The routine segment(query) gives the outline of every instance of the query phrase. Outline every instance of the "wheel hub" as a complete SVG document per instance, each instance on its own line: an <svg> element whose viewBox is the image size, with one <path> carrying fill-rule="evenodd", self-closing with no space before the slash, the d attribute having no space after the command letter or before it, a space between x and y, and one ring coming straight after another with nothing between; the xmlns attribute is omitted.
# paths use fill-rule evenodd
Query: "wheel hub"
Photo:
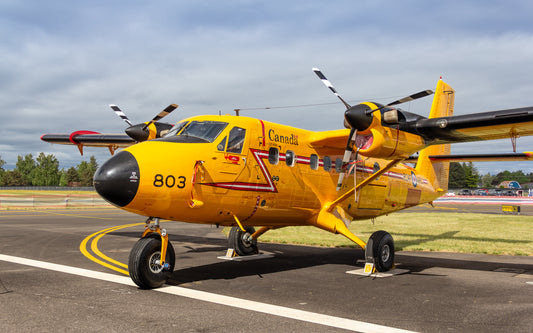
<svg viewBox="0 0 533 333"><path fill-rule="evenodd" d="M387 262L389 260L391 253L391 251L389 245L384 245L381 252L381 256L382 262Z"/></svg>
<svg viewBox="0 0 533 333"><path fill-rule="evenodd" d="M248 248L252 246L252 242L253 240L250 233L247 232L242 235L242 244L246 247Z"/></svg>
<svg viewBox="0 0 533 333"><path fill-rule="evenodd" d="M163 266L161 264L160 266L161 258L161 252L157 251L159 252L154 252L150 257L148 262L149 264L149 268L151 272L156 274L161 272L163 270Z"/></svg>

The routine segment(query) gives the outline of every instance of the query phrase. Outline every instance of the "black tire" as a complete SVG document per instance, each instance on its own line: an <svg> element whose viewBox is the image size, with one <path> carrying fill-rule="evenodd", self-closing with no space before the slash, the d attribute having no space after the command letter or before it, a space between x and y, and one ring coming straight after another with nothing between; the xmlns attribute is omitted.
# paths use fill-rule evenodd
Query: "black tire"
<svg viewBox="0 0 533 333"><path fill-rule="evenodd" d="M139 239L132 249L129 256L128 267L130 277L141 289L150 289L162 286L171 276L174 268L175 260L175 253L172 244L168 243L165 263L169 264L168 268L164 268L154 262L161 258L161 237L157 234L151 234L149 236Z"/></svg>
<svg viewBox="0 0 533 333"><path fill-rule="evenodd" d="M370 238L369 243L372 239L372 254L374 258L374 262L376 270L380 272L385 272L389 270L393 267L395 254L394 243L392 236L386 231L381 230L373 233Z"/></svg>
<svg viewBox="0 0 533 333"><path fill-rule="evenodd" d="M257 239L253 239L252 241L248 241L248 237L254 233L255 233L255 229L252 227L245 227L246 232L244 232L238 227L232 227L229 234L228 239L228 246L234 249L238 256L244 256L256 254L258 253Z"/></svg>

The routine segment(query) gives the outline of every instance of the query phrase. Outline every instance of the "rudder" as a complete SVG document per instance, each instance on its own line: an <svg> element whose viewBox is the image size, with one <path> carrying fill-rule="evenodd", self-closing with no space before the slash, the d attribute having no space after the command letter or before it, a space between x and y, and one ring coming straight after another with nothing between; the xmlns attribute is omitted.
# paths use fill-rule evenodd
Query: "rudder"
<svg viewBox="0 0 533 333"><path fill-rule="evenodd" d="M419 156L416 168L417 173L424 175L433 186L433 188L439 192L445 192L448 188L449 166L449 162L432 162L429 158L430 155L450 155L450 144L444 144L442 145L438 145L430 146L421 150ZM453 115L454 101L454 95L455 91L441 79L438 81L430 113L429 118L447 117Z"/></svg>

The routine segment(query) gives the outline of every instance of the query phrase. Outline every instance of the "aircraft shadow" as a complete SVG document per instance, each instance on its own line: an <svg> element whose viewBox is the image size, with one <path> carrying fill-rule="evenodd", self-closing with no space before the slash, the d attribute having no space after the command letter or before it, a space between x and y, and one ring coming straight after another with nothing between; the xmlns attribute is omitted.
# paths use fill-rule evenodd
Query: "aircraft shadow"
<svg viewBox="0 0 533 333"><path fill-rule="evenodd" d="M180 259L184 260L192 258L194 253L212 253L213 257L224 255L227 248L227 241L223 238L206 237L186 235L172 234L168 236L176 250L176 267L172 277L167 283L177 285L200 281L221 279L226 280L249 276L257 276L324 265L347 265L347 269L362 268L364 261L364 250L357 248L330 248L269 243L259 243L260 251L275 253L275 257L244 262L224 261L180 269ZM492 256L490 261L470 255L449 253L425 252L396 252L396 262L400 268L408 269L413 273L420 275L435 275L422 273L427 269L434 268L464 269L478 271L494 271L503 267L510 270L523 271L533 271L533 264L519 264L506 262L505 256ZM402 243L403 246L414 245L437 239L454 239L457 232L453 231L437 235L411 234L406 235L418 238ZM139 232L123 232L117 231L112 234L128 237L139 238ZM480 240L475 238L467 238L471 240Z"/></svg>
<svg viewBox="0 0 533 333"><path fill-rule="evenodd" d="M291 245L259 243L260 251L266 252L275 253L275 257L242 262L232 261L224 261L180 269L179 264L180 256L177 252L176 259L176 268L171 279L166 283L177 285L205 280L214 280L221 279L226 280L249 276L260 276L268 274L294 270L324 265L346 265L355 264L358 259L362 260L364 256L363 250L350 248L322 248Z"/></svg>

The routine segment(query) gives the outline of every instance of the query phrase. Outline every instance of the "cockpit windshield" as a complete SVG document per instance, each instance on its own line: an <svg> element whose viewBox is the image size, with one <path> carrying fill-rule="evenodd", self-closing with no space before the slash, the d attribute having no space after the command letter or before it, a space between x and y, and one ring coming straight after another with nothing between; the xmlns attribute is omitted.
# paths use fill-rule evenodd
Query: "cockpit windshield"
<svg viewBox="0 0 533 333"><path fill-rule="evenodd" d="M176 124L163 136L165 137L169 137L176 136L183 128L188 123L187 121L183 121Z"/></svg>
<svg viewBox="0 0 533 333"><path fill-rule="evenodd" d="M229 124L225 122L211 121L192 121L190 122L182 122L177 124L165 135L164 139L171 139L168 141L177 141L175 139L181 139L180 142L190 141L192 140L182 140L188 138L192 139L196 142L213 142L220 134L224 129Z"/></svg>

